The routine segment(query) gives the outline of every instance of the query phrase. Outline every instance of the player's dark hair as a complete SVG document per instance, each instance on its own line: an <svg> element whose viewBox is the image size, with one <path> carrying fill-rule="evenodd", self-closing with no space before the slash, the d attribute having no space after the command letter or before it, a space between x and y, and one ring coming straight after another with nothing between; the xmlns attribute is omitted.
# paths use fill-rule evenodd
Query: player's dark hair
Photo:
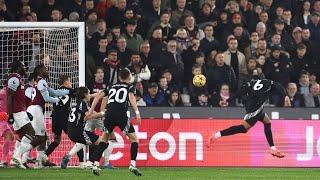
<svg viewBox="0 0 320 180"><path fill-rule="evenodd" d="M12 61L11 66L10 73L17 72L19 68L23 66L23 63L19 60L13 60L13 63Z"/></svg>
<svg viewBox="0 0 320 180"><path fill-rule="evenodd" d="M42 69L46 67L45 66L44 64L40 64L34 68L34 70L33 74L35 78L40 75Z"/></svg>
<svg viewBox="0 0 320 180"><path fill-rule="evenodd" d="M80 87L76 89L76 102L78 103L82 101L85 97L85 95L89 93L89 91L87 87Z"/></svg>
<svg viewBox="0 0 320 180"><path fill-rule="evenodd" d="M119 77L121 80L125 80L129 77L131 73L129 69L127 68L122 68L121 70L120 68Z"/></svg>
<svg viewBox="0 0 320 180"><path fill-rule="evenodd" d="M59 82L58 82L60 86L64 84L70 77L70 76L65 75L61 75L59 78Z"/></svg>

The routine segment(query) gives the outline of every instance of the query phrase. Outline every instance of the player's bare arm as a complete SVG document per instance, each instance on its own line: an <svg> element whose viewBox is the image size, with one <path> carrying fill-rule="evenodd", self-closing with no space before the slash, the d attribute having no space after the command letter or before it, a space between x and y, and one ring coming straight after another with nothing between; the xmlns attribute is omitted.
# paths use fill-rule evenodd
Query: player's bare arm
<svg viewBox="0 0 320 180"><path fill-rule="evenodd" d="M102 101L100 108L100 112L104 112L107 106L108 100L108 96L107 96L103 98Z"/></svg>
<svg viewBox="0 0 320 180"><path fill-rule="evenodd" d="M95 108L100 100L101 99L105 96L105 93L102 91L99 93L98 94L94 99L92 103L91 108L89 110L89 114L92 114Z"/></svg>
<svg viewBox="0 0 320 180"><path fill-rule="evenodd" d="M139 125L141 124L141 118L140 113L137 106L136 99L134 93L130 92L129 95L129 100L132 107L135 112L136 116L136 119Z"/></svg>

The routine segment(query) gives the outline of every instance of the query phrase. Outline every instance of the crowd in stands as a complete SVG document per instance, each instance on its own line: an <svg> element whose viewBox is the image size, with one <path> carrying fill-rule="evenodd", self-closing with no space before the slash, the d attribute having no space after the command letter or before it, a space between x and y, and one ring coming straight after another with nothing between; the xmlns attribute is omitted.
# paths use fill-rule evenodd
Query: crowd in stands
<svg viewBox="0 0 320 180"><path fill-rule="evenodd" d="M91 89L95 89L102 84L106 87L118 81L117 76L119 68L126 67L132 71L132 83L136 84L138 105L143 106L182 106L219 107L223 106L221 99L226 99L240 88L256 74L280 83L286 88L289 98L282 97L278 92L274 92L268 103L272 106L281 107L320 107L320 88L318 83L320 76L320 0L0 0L0 21L25 21L29 22L42 21L86 21L86 84ZM202 88L195 87L192 83L193 75L204 74L207 79L207 84ZM228 106L241 106L241 99L228 104Z"/></svg>

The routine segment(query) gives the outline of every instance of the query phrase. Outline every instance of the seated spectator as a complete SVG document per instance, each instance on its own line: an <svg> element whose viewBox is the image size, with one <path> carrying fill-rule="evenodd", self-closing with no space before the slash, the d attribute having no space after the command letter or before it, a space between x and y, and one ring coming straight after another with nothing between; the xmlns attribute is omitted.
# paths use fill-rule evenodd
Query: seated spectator
<svg viewBox="0 0 320 180"><path fill-rule="evenodd" d="M71 12L69 15L69 22L78 22L80 17L79 18L79 14L76 12Z"/></svg>
<svg viewBox="0 0 320 180"><path fill-rule="evenodd" d="M236 106L236 101L234 100L225 104L224 105L223 101L229 99L230 95L229 85L225 84L222 84L219 92L215 92L211 97L212 106L215 107L229 107Z"/></svg>
<svg viewBox="0 0 320 180"><path fill-rule="evenodd" d="M310 31L311 37L310 35L310 40L314 41L318 43L320 43L320 12L313 12L311 17L311 21L309 22L308 27Z"/></svg>
<svg viewBox="0 0 320 180"><path fill-rule="evenodd" d="M57 8L53 8L55 9L52 9L51 14L50 18L51 16L51 21L56 22L58 22L62 20L63 19L63 15L61 10Z"/></svg>
<svg viewBox="0 0 320 180"><path fill-rule="evenodd" d="M154 82L153 82L148 85L148 91L144 96L143 98L146 103L147 106L164 106L166 104L166 100L164 94L161 92L159 92L158 85Z"/></svg>
<svg viewBox="0 0 320 180"><path fill-rule="evenodd" d="M193 40L195 38L200 39L200 40L204 38L204 33L196 24L195 20L193 16L186 16L186 18L184 20L184 28L187 32L190 39Z"/></svg>
<svg viewBox="0 0 320 180"><path fill-rule="evenodd" d="M165 69L160 76L161 77L165 77L167 80L168 88L171 89L175 89L173 88L177 89L178 88L177 84L175 84L172 80L172 74L170 70L169 69Z"/></svg>
<svg viewBox="0 0 320 180"><path fill-rule="evenodd" d="M291 107L305 107L305 104L304 99L302 95L298 93L298 91L296 83L289 83L287 87L287 90L288 96L290 100Z"/></svg>
<svg viewBox="0 0 320 180"><path fill-rule="evenodd" d="M235 36L235 40L236 38L238 42L238 47L239 51L243 53L245 48L250 44L249 33L241 24L235 24L233 30L233 35ZM240 15L239 16L240 18Z"/></svg>
<svg viewBox="0 0 320 180"><path fill-rule="evenodd" d="M311 85L312 85L318 82L317 79L317 77L315 73L310 73L309 80Z"/></svg>
<svg viewBox="0 0 320 180"><path fill-rule="evenodd" d="M164 97L168 98L171 92L171 90L168 85L167 79L163 76L161 77L160 78L158 82L159 90L159 92L161 92L166 96Z"/></svg>
<svg viewBox="0 0 320 180"><path fill-rule="evenodd" d="M137 106L146 106L146 103L143 98L140 92L141 91L136 91L135 97L136 97L137 102Z"/></svg>
<svg viewBox="0 0 320 180"><path fill-rule="evenodd" d="M205 36L200 42L200 50L206 54L204 55L209 55L209 53L213 50L219 50L220 43L217 41L213 35L214 31L214 27L210 24L208 24L204 26L203 30L205 34Z"/></svg>
<svg viewBox="0 0 320 180"><path fill-rule="evenodd" d="M129 65L129 70L130 70L132 75L131 82L132 83L136 84L137 83L142 83L144 86L149 79L150 79L151 75L151 73L148 67L148 65L142 63L140 56L138 52L133 52L131 55L131 61Z"/></svg>
<svg viewBox="0 0 320 180"><path fill-rule="evenodd" d="M310 87L311 85L309 79L309 73L307 71L303 70L302 70L299 77L298 90L299 93L303 95L311 94L310 93Z"/></svg>
<svg viewBox="0 0 320 180"><path fill-rule="evenodd" d="M152 31L155 27L161 27L162 31L163 39L164 42L168 42L171 38L172 39L176 31L171 25L170 21L171 15L171 13L167 10L166 10L162 12L160 19L160 21L155 22L149 30L148 37L147 35L148 39L151 35Z"/></svg>
<svg viewBox="0 0 320 180"><path fill-rule="evenodd" d="M250 58L255 57L257 48L258 48L258 43L259 39L258 34L257 32L252 32L250 38L250 44L244 49L244 53L247 61Z"/></svg>
<svg viewBox="0 0 320 180"><path fill-rule="evenodd" d="M149 64L150 60L149 57L150 59L149 53L150 55L150 45L148 41L144 41L140 46L140 57L142 61L143 64Z"/></svg>
<svg viewBox="0 0 320 180"><path fill-rule="evenodd" d="M172 25L174 28L178 28L178 27L182 26L186 16L193 16L193 13L187 9L186 8L186 0L177 0L177 9L173 11L172 12L172 16L171 21Z"/></svg>
<svg viewBox="0 0 320 180"><path fill-rule="evenodd" d="M86 20L87 34L87 38L91 39L94 32L96 31L97 27L97 15L96 11L92 10L88 12L87 12L86 16Z"/></svg>
<svg viewBox="0 0 320 180"><path fill-rule="evenodd" d="M266 58L269 58L271 53L271 50L269 49L267 49L267 41L264 39L259 39L258 41L258 45L256 51L253 55L253 57L256 57L257 58L262 55Z"/></svg>
<svg viewBox="0 0 320 180"><path fill-rule="evenodd" d="M127 42L125 38L124 37L120 37L117 41L118 59L119 57L120 61L121 67L127 67L129 64L131 60L131 55L132 51L131 50L127 48Z"/></svg>
<svg viewBox="0 0 320 180"><path fill-rule="evenodd" d="M117 55L118 54L117 50L112 49L108 51L108 56L105 60L103 65L105 74L105 78L104 82L105 82L107 86L111 85L118 82L118 74L120 67L120 62Z"/></svg>
<svg viewBox="0 0 320 180"><path fill-rule="evenodd" d="M258 67L256 59L252 58L251 57L248 61L247 65L248 71L248 75L246 79L246 81L250 81L253 77L254 75L258 75L261 78L265 78L264 74L263 73L261 68L259 67Z"/></svg>
<svg viewBox="0 0 320 180"><path fill-rule="evenodd" d="M100 38L98 42L99 46L98 50L93 54L93 56L95 61L95 65L98 66L102 66L104 62L107 57L108 53L108 49L109 51L110 49L108 45L108 41L107 36L104 36L100 37Z"/></svg>
<svg viewBox="0 0 320 180"><path fill-rule="evenodd" d="M198 18L198 24L200 24L200 27L204 25L205 24L211 24L216 23L216 22L218 18L217 14L214 14L212 11L212 5L208 2L206 2L201 5L201 10L199 14L197 20Z"/></svg>
<svg viewBox="0 0 320 180"><path fill-rule="evenodd" d="M183 105L180 94L178 90L172 90L167 101L167 106L172 107L182 107Z"/></svg>
<svg viewBox="0 0 320 180"><path fill-rule="evenodd" d="M210 107L212 106L210 100L209 102L208 94L207 92L203 92L199 94L198 97L197 101L193 103L192 104L193 107Z"/></svg>
<svg viewBox="0 0 320 180"><path fill-rule="evenodd" d="M266 57L263 55L259 55L261 56L258 56L256 60L257 62L257 67L261 68L264 73L264 69L263 68L266 62Z"/></svg>
<svg viewBox="0 0 320 180"><path fill-rule="evenodd" d="M192 44L192 43L188 35L186 30L182 28L178 29L175 35L177 44L177 51L180 53L184 52L183 51L188 49Z"/></svg>
<svg viewBox="0 0 320 180"><path fill-rule="evenodd" d="M312 83L310 90L310 94L306 94L304 95L305 105L307 107L320 107L320 87L318 83L314 83L313 85Z"/></svg>

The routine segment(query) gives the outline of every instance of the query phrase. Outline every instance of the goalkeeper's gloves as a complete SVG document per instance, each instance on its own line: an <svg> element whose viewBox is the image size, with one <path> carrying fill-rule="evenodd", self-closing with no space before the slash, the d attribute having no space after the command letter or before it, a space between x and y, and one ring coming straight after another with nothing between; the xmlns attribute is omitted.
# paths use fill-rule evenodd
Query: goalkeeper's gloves
<svg viewBox="0 0 320 180"><path fill-rule="evenodd" d="M33 121L33 115L31 113L27 112L28 117L30 121Z"/></svg>
<svg viewBox="0 0 320 180"><path fill-rule="evenodd" d="M8 122L9 124L13 124L14 123L14 119L13 114L10 114L8 118Z"/></svg>

